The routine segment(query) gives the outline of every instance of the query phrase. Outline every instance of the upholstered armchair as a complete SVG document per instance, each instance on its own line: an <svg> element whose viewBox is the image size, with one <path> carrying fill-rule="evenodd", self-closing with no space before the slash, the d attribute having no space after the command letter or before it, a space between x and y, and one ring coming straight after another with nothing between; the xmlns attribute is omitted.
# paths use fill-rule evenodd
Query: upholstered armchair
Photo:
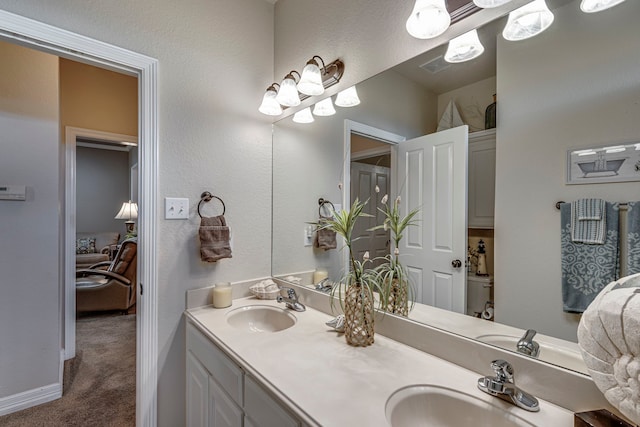
<svg viewBox="0 0 640 427"><path fill-rule="evenodd" d="M84 268L88 268L97 263L110 260L110 246L117 244L120 238L120 233L116 232L80 232L76 234L76 269Z"/></svg>
<svg viewBox="0 0 640 427"><path fill-rule="evenodd" d="M122 243L113 261L102 262L94 265L87 269L80 269L76 271L76 312L119 310L127 312L136 304L137 249L137 238L126 240Z"/></svg>

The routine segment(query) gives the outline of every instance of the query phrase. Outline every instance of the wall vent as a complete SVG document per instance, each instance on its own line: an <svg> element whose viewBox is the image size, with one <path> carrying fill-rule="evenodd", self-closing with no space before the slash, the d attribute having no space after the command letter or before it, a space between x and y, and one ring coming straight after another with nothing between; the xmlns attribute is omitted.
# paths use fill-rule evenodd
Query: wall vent
<svg viewBox="0 0 640 427"><path fill-rule="evenodd" d="M453 65L444 60L444 56L441 55L419 66L421 68L433 74L440 72Z"/></svg>

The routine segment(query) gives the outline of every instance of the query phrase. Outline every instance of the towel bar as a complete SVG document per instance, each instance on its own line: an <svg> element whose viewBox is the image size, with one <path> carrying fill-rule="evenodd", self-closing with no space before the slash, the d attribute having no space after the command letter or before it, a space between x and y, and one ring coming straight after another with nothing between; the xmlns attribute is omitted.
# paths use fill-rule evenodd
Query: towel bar
<svg viewBox="0 0 640 427"><path fill-rule="evenodd" d="M200 213L200 208L203 202L205 202L205 203L210 201L214 198L220 201L222 205L223 209L222 215L224 215L226 211L226 207L224 202L221 198L214 195L208 191L206 191L201 194L201 199L198 205L197 211L200 218L202 218L201 211Z"/></svg>
<svg viewBox="0 0 640 427"><path fill-rule="evenodd" d="M557 201L555 205L556 209L560 210L562 204L567 202L563 201ZM621 207L626 208L627 206L627 202L620 202L617 204Z"/></svg>
<svg viewBox="0 0 640 427"><path fill-rule="evenodd" d="M327 204L331 205L332 210L335 211L335 207L332 202L323 198L319 198L318 202L319 206L319 211L318 209L319 218L321 215L321 210L324 205Z"/></svg>

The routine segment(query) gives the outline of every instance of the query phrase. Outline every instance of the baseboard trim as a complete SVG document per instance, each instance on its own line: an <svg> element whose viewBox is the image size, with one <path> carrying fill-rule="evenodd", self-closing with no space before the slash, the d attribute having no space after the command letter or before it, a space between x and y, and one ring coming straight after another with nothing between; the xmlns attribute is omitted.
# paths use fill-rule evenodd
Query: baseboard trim
<svg viewBox="0 0 640 427"><path fill-rule="evenodd" d="M0 398L0 416L6 415L18 411L55 400L62 396L62 383L55 383L49 385L30 390L2 398Z"/></svg>

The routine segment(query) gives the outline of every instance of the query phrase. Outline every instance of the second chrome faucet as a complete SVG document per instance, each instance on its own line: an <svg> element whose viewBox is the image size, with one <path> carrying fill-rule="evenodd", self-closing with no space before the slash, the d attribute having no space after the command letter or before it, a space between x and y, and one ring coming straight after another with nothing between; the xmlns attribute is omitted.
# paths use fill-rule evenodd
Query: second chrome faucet
<svg viewBox="0 0 640 427"><path fill-rule="evenodd" d="M281 295L277 295L277 303L285 303L286 307L299 312L302 312L306 310L306 308L303 304L298 301L298 296L293 288L285 287L280 287L281 291L286 291L286 297Z"/></svg>
<svg viewBox="0 0 640 427"><path fill-rule="evenodd" d="M489 394L500 398L528 411L535 412L539 411L539 402L534 396L516 387L514 377L514 372L512 367L507 361L497 359L491 362L491 367L495 373L494 377L489 376L483 377L478 379L478 388L483 391Z"/></svg>

